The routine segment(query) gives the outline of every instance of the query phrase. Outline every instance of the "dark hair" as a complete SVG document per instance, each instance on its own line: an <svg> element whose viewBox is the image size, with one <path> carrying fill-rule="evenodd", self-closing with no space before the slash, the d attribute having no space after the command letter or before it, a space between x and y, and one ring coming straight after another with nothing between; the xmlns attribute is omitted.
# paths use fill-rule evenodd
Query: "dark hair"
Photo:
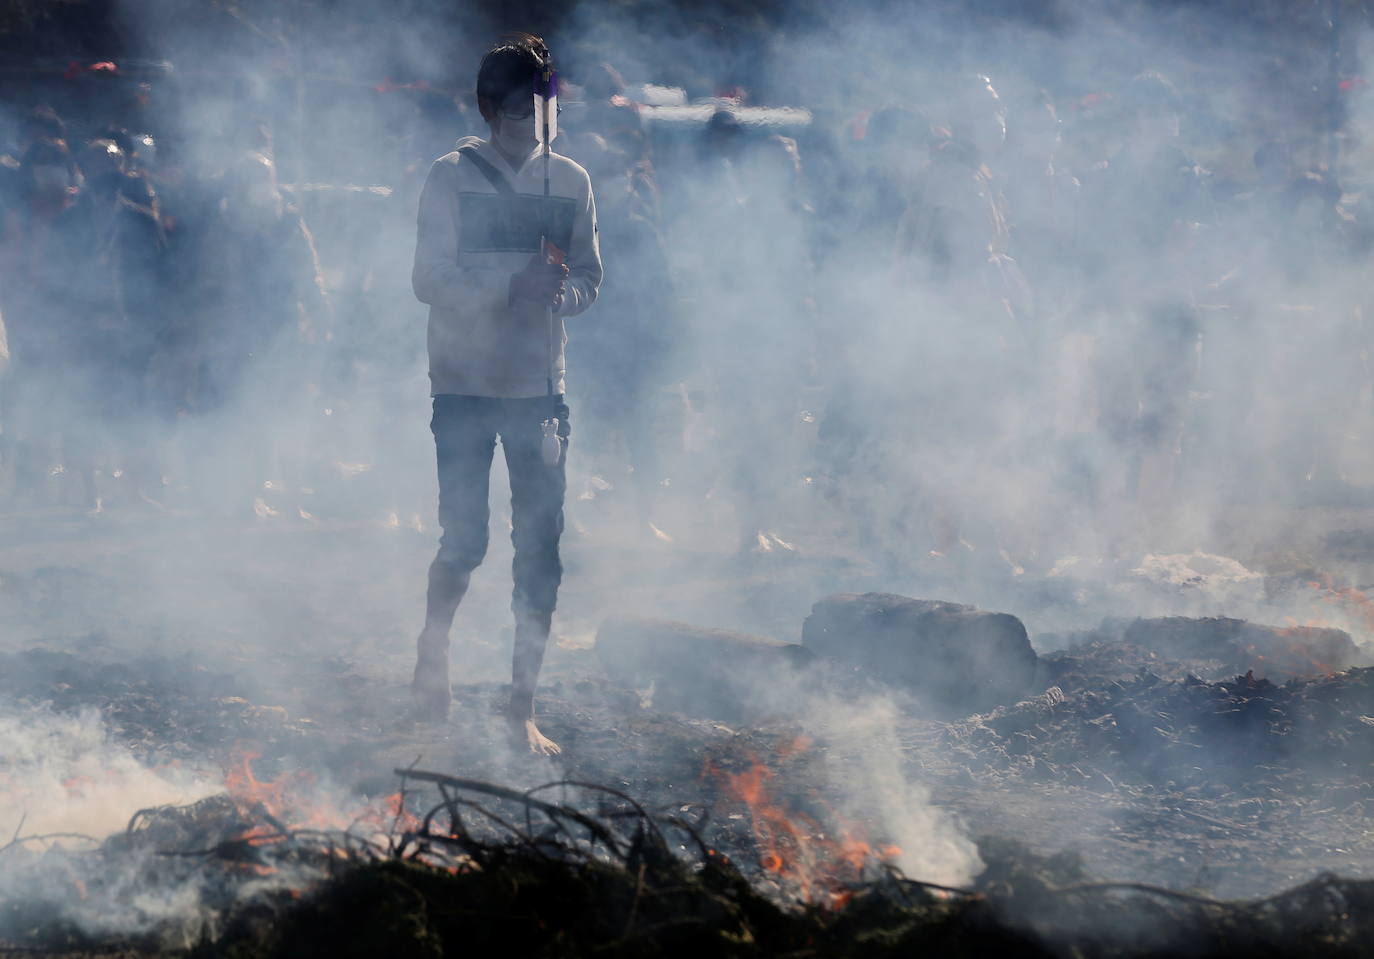
<svg viewBox="0 0 1374 959"><path fill-rule="evenodd" d="M534 79L543 71L552 68L552 61L547 45L540 37L527 33L507 34L483 56L479 70L476 90L478 99L498 104L513 92L525 89L533 90Z"/></svg>
<svg viewBox="0 0 1374 959"><path fill-rule="evenodd" d="M721 109L712 114L707 123L704 134L700 142L701 148L709 154L723 154L728 155L738 153L743 147L746 134L736 114L728 110Z"/></svg>

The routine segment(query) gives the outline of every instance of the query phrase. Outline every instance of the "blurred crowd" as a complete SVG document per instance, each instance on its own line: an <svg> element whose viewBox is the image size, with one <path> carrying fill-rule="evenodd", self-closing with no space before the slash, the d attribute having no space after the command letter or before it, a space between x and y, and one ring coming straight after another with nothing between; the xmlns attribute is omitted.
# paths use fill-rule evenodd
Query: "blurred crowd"
<svg viewBox="0 0 1374 959"><path fill-rule="evenodd" d="M289 416L294 398L319 378L309 347L327 327L328 304L312 234L278 186L270 131L263 123L247 122L238 145L224 144L230 162L204 176L188 170L150 135L112 125L74 132L52 108L40 105L23 116L11 152L0 159L0 302L4 323L0 409L5 493L21 506L162 506L171 442L213 469L228 457L212 436L216 411L245 403L244 390L277 389L265 407ZM269 418L259 421L257 448L235 448L231 455L261 477L280 456ZM178 430L179 422L197 420L200 430Z"/></svg>
<svg viewBox="0 0 1374 959"><path fill-rule="evenodd" d="M1014 570L1050 565L1069 549L1111 556L1190 521L1190 512L1243 501L1287 506L1358 495L1346 435L1372 390L1359 270L1372 244L1354 192L1336 181L1326 140L1285 131L1231 148L1224 171L1189 156L1187 102L1165 76L1144 73L1110 96L1067 101L1037 89L1006 90L985 75L956 76L902 104L774 121L737 90L701 114L674 116L604 63L573 79L556 148L586 166L595 187L606 279L596 308L570 326L569 379L577 451L587 472L629 488L638 527L671 541L665 500L727 500L741 551L794 551L799 502L825 502L868 550L894 562L962 561L975 555ZM225 131L214 161L174 140L33 106L17 120L0 165L0 364L0 497L20 506L169 508L170 488L215 486L215 502L263 512L262 484L312 484L312 462L350 458L320 437L318 417L416 373L424 323L406 288L416 195L429 161L474 127L470 109L429 110L427 90L384 189L280 180L272 126L248 117ZM322 227L311 205L325 192L359 198L356 210ZM256 424L226 442L230 422Z"/></svg>

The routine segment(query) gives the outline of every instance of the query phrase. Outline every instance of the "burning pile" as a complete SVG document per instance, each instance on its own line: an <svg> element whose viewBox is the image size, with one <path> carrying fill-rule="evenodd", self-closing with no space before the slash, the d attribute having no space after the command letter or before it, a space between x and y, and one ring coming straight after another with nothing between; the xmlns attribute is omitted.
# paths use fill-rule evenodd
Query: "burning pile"
<svg viewBox="0 0 1374 959"><path fill-rule="evenodd" d="M838 906L806 907L763 897L728 857L708 847L699 834L704 811L675 809L654 815L620 791L564 781L526 792L414 769L400 770L401 791L356 813L348 826L328 825L338 811L306 803L313 789L295 790L302 782L259 781L245 755L227 777L229 792L185 806L160 807L137 812L125 831L83 852L39 855L5 863L18 891L0 910L0 944L55 953L98 947L151 955L194 947L214 955L428 955L439 940L463 943L465 952L531 955L588 953L619 942L633 954L700 954L722 941L750 942L762 932L793 950L806 946L811 924ZM595 813L546 798L561 792L595 799ZM0 856L22 853L29 840L17 840L0 850ZM813 859L817 882L839 883ZM90 923L97 914L107 917L103 927Z"/></svg>
<svg viewBox="0 0 1374 959"><path fill-rule="evenodd" d="M653 710L642 690L588 677L550 688L544 716L572 733L561 769L522 767L494 754L485 725L496 685L463 687L453 725L431 733L401 725L393 692L341 665L313 687L352 692L288 709L253 705L231 678L186 670L111 669L67 654L0 656L0 692L37 714L71 717L94 699L110 732L82 731L94 752L33 776L0 758L0 786L16 811L0 838L0 946L56 954L95 950L132 955L262 956L492 954L542 956L895 956L915 953L1115 956L1326 948L1332 955L1370 935L1359 908L1374 901L1369 884L1326 877L1264 900L1232 903L1137 883L1097 883L1095 876L1141 877L1139 858L1113 868L983 838L975 847L951 817L978 812L958 796L1033 810L1029 795L1087 795L1096 807L1148 823L1147 852L1165 854L1158 826L1168 814L1216 844L1204 847L1209 864L1242 846L1272 843L1305 788L1351 806L1340 830L1363 818L1371 770L1360 746L1374 720L1374 669L1272 682L1253 673L1207 682L1190 674L1231 662L1196 637L1222 635L1224 656L1264 655L1305 669L1312 653L1344 650L1343 633L1254 627L1231 620L1142 621L1021 662L1006 688L1047 690L949 723L882 694L883 664L901 656L927 667L959 638L981 643L993 663L1001 650L1023 651L1024 631L1004 616L874 595L838 598L835 615L887 616L860 663L835 658L813 628L817 650L674 626L681 650L713 650L715 666L763 661L756 677L736 668L723 705L759 680L779 693L729 715L688 717ZM20 818L19 808L52 813L85 796L123 814L126 795L147 806L122 828L92 820L86 838L47 836L66 816ZM465 778L407 768L376 777L420 753ZM180 768L175 761L233 754L219 774ZM634 661L667 684L678 675L643 657ZM26 754L54 757L65 733ZM1144 874L1183 887L1178 871ZM799 689L810 715L794 714ZM977 830L1021 835L983 822ZM1039 807L1051 818L1069 805Z"/></svg>
<svg viewBox="0 0 1374 959"><path fill-rule="evenodd" d="M87 853L59 857L72 897L118 897L125 910L194 893L199 925L169 917L136 933L92 935L35 888L26 898L9 898L0 909L0 944L34 954L111 953L129 956L289 957L490 955L561 956L897 957L929 952L942 955L1115 956L1158 954L1223 955L1242 950L1341 956L1374 933L1374 884L1325 878L1259 902L1229 903L1137 884L1091 882L1073 857L1039 858L1013 843L983 843L988 868L973 888L953 889L914 881L885 866L858 880L866 854L852 847L854 875L812 877L847 894L816 905L765 897L732 860L700 841L700 819L676 811L654 814L621 792L568 782L526 792L418 770L398 770L403 789L383 806L390 819L383 833L291 827L254 800L260 822L245 821L242 797L218 796L187 806L144 810L119 834ZM771 869L798 873L784 853L805 830L768 812L760 829L775 830ZM592 812L548 798L560 792L598 798ZM762 772L733 783L761 803ZM408 811L421 794L429 796L422 816ZM100 888L87 888L76 873L94 877Z"/></svg>

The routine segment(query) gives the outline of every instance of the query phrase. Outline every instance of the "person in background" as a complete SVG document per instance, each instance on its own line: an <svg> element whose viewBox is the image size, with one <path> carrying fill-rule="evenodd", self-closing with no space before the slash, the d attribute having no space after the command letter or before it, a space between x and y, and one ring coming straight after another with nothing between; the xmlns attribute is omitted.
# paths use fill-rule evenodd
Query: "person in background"
<svg viewBox="0 0 1374 959"><path fill-rule="evenodd" d="M34 144L41 141L61 142L66 143L67 137L67 125L52 107L47 105L38 105L27 113L20 125L20 133L17 148L21 156Z"/></svg>
<svg viewBox="0 0 1374 959"><path fill-rule="evenodd" d="M202 242L197 282L201 316L197 405L203 413L226 413L234 420L256 424L231 457L224 443L213 441L193 455L200 468L210 467L200 484L229 481L233 487L219 492L235 512L250 505L254 516L270 518L285 509L298 514L307 483L309 400L320 373L320 343L330 328L330 309L314 237L300 213L280 188L269 129L259 123L249 130L247 146L235 156L224 174L212 228ZM201 436L210 441L215 430Z"/></svg>
<svg viewBox="0 0 1374 959"><path fill-rule="evenodd" d="M164 322L161 275L165 242L160 223L150 208L132 200L125 154L113 140L100 138L89 141L76 156L85 184L56 225L51 267L80 265L60 287L58 313L65 328L66 392L77 403L77 415L68 423L69 455L87 487L87 505L98 510L104 502L93 477L93 469L104 464L109 475L121 479L117 498L123 506L159 500L161 471L147 413L148 374Z"/></svg>
<svg viewBox="0 0 1374 959"><path fill-rule="evenodd" d="M66 339L58 308L63 287L70 281L71 265L56 258L54 236L57 225L76 198L81 175L64 139L40 139L30 142L22 154L0 227L0 305L6 319L7 343L11 359L9 372L0 385L0 413L4 422L3 452L11 477L13 493L21 501L35 500L43 493L50 466L60 460L56 446L65 417L61 412L67 400L60 384L64 366Z"/></svg>
<svg viewBox="0 0 1374 959"><path fill-rule="evenodd" d="M450 706L449 635L453 619L488 545L490 467L497 439L502 443L511 485L515 637L511 695L505 714L515 744L540 756L559 752L559 747L538 729L533 703L562 575L559 542L562 533L569 409L564 399L565 319L583 313L595 301L602 277L595 204L589 174L575 162L557 154L544 154L534 132L535 83L553 69L548 49L540 38L520 33L497 44L484 56L477 77L477 104L491 131L488 139L466 137L433 164L420 198L412 282L417 299L429 305L428 342L442 537L429 573L424 627L418 639L412 694L423 717L444 718Z"/></svg>
<svg viewBox="0 0 1374 959"><path fill-rule="evenodd" d="M1083 206L1091 241L1085 251L1094 299L1112 320L1105 337L1100 396L1104 429L1119 452L1114 458L1123 465L1105 498L1116 503L1134 502L1155 531L1170 510L1190 393L1196 375L1201 327L1195 299L1202 232L1216 222L1213 202L1199 167L1178 147L1182 105L1176 88L1158 72L1148 72L1133 78L1121 95L1122 142L1117 152L1085 181Z"/></svg>
<svg viewBox="0 0 1374 959"><path fill-rule="evenodd" d="M628 467L639 533L665 540L669 536L654 523L654 508L664 476L659 401L665 383L673 381L667 367L675 351L673 285L666 249L657 219L656 189L637 109L623 100L617 103L608 98L586 113L586 125L595 124L575 137L577 155L597 185L598 221L601 249L619 268L598 293L597 320L569 343L570 363L584 374L587 433L623 442L622 469Z"/></svg>
<svg viewBox="0 0 1374 959"><path fill-rule="evenodd" d="M1031 411L1020 430L1018 458L1028 465L1026 484L1042 477L1047 486L1034 494L1062 505L1055 511L1027 511L1022 523L1030 551L1051 563L1068 550L1089 547L1080 540L1091 532L1102 449L1098 441L1094 359L1097 347L1096 312L1085 309L1081 294L1083 283L1081 184L1061 160L1063 126L1055 101L1046 90L1026 90L1011 100L1001 167L1002 192L1008 204L1009 252L1025 275L1034 296L1034 325L1028 332L1030 368L1036 372L1026 380L1025 407Z"/></svg>
<svg viewBox="0 0 1374 959"><path fill-rule="evenodd" d="M1346 436L1359 433L1351 418L1361 405L1360 392L1367 388L1365 303L1360 283L1352 287L1343 277L1358 273L1361 257L1354 217L1342 202L1344 191L1326 170L1304 169L1294 142L1268 141L1253 151L1254 182L1222 208L1222 280L1207 291L1227 305L1208 329L1208 349L1203 358L1204 387L1212 396L1201 442L1210 455L1193 463L1193 470L1234 497L1257 496L1286 504L1341 501L1352 494L1340 473ZM1274 390L1274 383L1302 383L1301 390Z"/></svg>
<svg viewBox="0 0 1374 959"><path fill-rule="evenodd" d="M996 568L999 559L1014 565L1003 522L1015 513L1010 495L1011 446L1027 412L1024 365L1028 352L1029 294L1018 265L1008 255L1010 229L1005 199L986 159L1004 146L1005 114L986 77L978 75L959 88L970 91L949 101L950 120L936 125L929 158L897 230L899 326L892 337L920 344L917 353L902 371L892 370L890 408L913 411L920 428L890 431L885 475L910 484L910 492L888 503L895 538L903 547L910 541L927 543L922 560L940 565L976 561Z"/></svg>
<svg viewBox="0 0 1374 959"><path fill-rule="evenodd" d="M203 317L207 302L198 279L207 250L221 233L216 215L220 196L203 171L185 162L175 138L159 142L156 152L140 144L140 172L158 198L157 213L166 244L162 270L162 312L164 319L150 376L148 402L174 434L200 406L197 390ZM185 482L184 464L167 465L177 488ZM181 443L173 442L172 447L177 450Z"/></svg>
<svg viewBox="0 0 1374 959"><path fill-rule="evenodd" d="M155 216L159 216L159 200L143 160L151 142L148 137L136 137L123 127L116 124L109 124L98 132L97 138L113 141L119 148L124 158L123 178L121 185L123 195L131 202L148 208Z"/></svg>
<svg viewBox="0 0 1374 959"><path fill-rule="evenodd" d="M0 217L6 209L13 209L22 203L26 189L22 169L22 159L32 145L40 141L48 141L66 144L66 125L52 108L44 105L32 108L20 118L13 129L12 140L0 141Z"/></svg>
<svg viewBox="0 0 1374 959"><path fill-rule="evenodd" d="M824 493L846 512L864 549L883 550L890 512L885 506L887 475L880 463L893 437L904 434L910 411L903 402L893 402L900 371L893 370L892 325L903 326L902 304L893 296L898 226L927 166L932 125L928 116L908 106L886 106L856 120L838 196L819 200L835 204L829 216L821 217L837 240L827 245L817 280L821 319L820 370L828 396L818 435Z"/></svg>
<svg viewBox="0 0 1374 959"><path fill-rule="evenodd" d="M800 417L802 386L815 380L814 352L810 209L803 194L801 157L795 139L778 135L760 136L744 127L732 109L719 109L696 139L696 165L678 173L668 228L674 268L694 319L681 338L690 343L692 379L700 389L689 393L689 415L700 411L714 438L703 479L727 495L737 533L737 556L794 552L793 544L781 536L782 504L801 481L787 454Z"/></svg>

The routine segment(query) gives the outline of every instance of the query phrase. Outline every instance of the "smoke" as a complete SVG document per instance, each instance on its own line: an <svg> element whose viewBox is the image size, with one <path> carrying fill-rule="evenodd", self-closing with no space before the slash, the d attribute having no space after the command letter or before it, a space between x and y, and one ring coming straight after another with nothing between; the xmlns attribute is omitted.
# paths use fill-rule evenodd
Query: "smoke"
<svg viewBox="0 0 1374 959"><path fill-rule="evenodd" d="M891 699L875 697L859 704L830 700L815 701L807 727L826 745L827 795L839 797L838 811L845 821L865 824L873 836L900 849L892 862L907 875L949 885L963 885L972 881L983 868L977 850L954 813L932 803L930 793L904 759L900 733L906 717Z"/></svg>
<svg viewBox="0 0 1374 959"><path fill-rule="evenodd" d="M1335 251L1295 263L1298 250L1327 250L1331 223L1265 199L1250 154L1276 138L1294 171L1324 159L1331 109L1282 99L1290 74L1324 78L1320 24L1302 21L1302 55L1267 71L1279 44L1271 25L1208 12L1122 4L1024 15L959 9L766 12L772 27L696 28L671 7L577 7L553 34L569 80L596 95L603 58L636 90L675 83L700 106L645 109L642 132L657 184L634 187L656 214L667 269L618 247L615 196L634 157L624 142L591 143L603 115L570 97L561 148L591 168L605 198L608 275L601 306L572 327L574 421L571 527L588 534L583 583L613 583L622 571L602 547L628 512L677 542L728 553L738 546L827 556L856 548L883 589L950 589L994 605L1025 577L1101 563L1133 571L1147 552L1242 551L1257 541L1218 526L1229 502L1327 495L1359 482L1358 447L1326 411L1363 395L1358 367L1323 377L1354 321L1344 315L1352 273ZM266 123L277 183L311 232L314 250L297 250L292 295L305 315L273 320L245 335L251 360L217 407L176 425L166 473L215 507L271 520L345 517L434 529L422 359L423 312L405 290L414 198L428 162L462 133L481 130L467 91L483 36L507 25L415 4L401 16L248 6L207 23L141 3L124 14L147 50L183 65L159 132L217 194ZM1119 189L1130 131L1128 81L1143 69L1159 69L1179 88L1180 151L1197 166L1198 204L1181 203L1164 261L1148 215L1178 184ZM213 303L209 338L269 310L263 285L231 282ZM1255 383L1323 381L1300 402ZM753 622L721 623L780 632L785 612L773 605ZM738 111L739 129L701 122L719 107ZM815 596L787 601L793 623ZM743 91L744 104L701 97ZM747 117L754 105L797 110ZM1175 298L1188 304L1181 320L1167 318ZM1071 610L1083 622L1115 609Z"/></svg>
<svg viewBox="0 0 1374 959"><path fill-rule="evenodd" d="M36 709L23 713L11 710L0 713L0 735L7 746L0 762L0 780L4 786L4 818L0 820L0 832L8 837L40 836L52 833L83 834L97 841L125 827L133 811L154 806L189 803L218 791L215 783L188 769L176 765L153 769L139 762L127 748L114 741L95 710L61 714Z"/></svg>
<svg viewBox="0 0 1374 959"><path fill-rule="evenodd" d="M79 855L93 850L100 841L123 830L137 810L165 805L192 803L222 790L208 775L180 766L151 767L139 761L126 746L117 742L94 709L60 714L36 707L23 711L8 705L0 715L0 739L6 746L0 761L0 831L8 840L0 850L0 895L12 906L5 923L24 921L20 903L42 903L92 935L127 935L154 928L171 929L180 946L196 940L205 911L200 886L193 881L155 889L144 872L152 851L118 860L100 870L67 855L68 849Z"/></svg>
<svg viewBox="0 0 1374 959"><path fill-rule="evenodd" d="M767 7L758 19L689 15L667 4L583 4L549 25L555 56L586 102L569 96L558 147L592 171L608 273L599 305L570 323L571 449L565 584L556 631L585 637L611 614L652 615L794 639L812 602L835 591L889 591L1015 612L1034 633L1089 628L1106 616L1214 614L1309 622L1317 597L1270 590L1258 564L1275 542L1317 552L1330 520L1301 511L1367 498L1374 409L1356 255L1367 248L1366 216L1344 180L1357 173L1369 101L1350 92L1348 126L1330 96L1329 35L1305 19L1298 35L1230 10L1141 3L1045 6L1038 17L980 4ZM161 398L121 410L88 385L23 371L24 305L5 304L17 384L54 403L23 401L5 431L31 437L41 497L104 506L73 534L115 545L68 561L94 580L47 596L37 579L5 597L14 642L101 630L123 647L190 648L241 667L248 685L308 703L311 663L335 656L404 682L437 531L421 308L408 287L416 198L429 164L463 134L484 132L470 96L478 57L492 35L513 27L459 4L395 5L123 3L120 11L142 54L174 65L144 101L108 91L69 106L75 144L112 119L159 140L154 180L176 225L165 240L170 294L156 309L168 366L145 371ZM883 701L848 707L816 701L842 769L829 783L840 807L892 837L910 874L960 883L978 866L971 844L902 763L901 711ZM28 744L25 828L109 832L129 810L193 787L114 756L92 716L1 727ZM500 680L508 665L508 514L496 506L492 550L458 616L455 650L467 680ZM1179 163L1158 175L1132 116L1131 77L1152 68L1178 87ZM603 59L621 74L629 100L648 85L681 89L628 121L599 101ZM551 643L549 675L575 674L586 650ZM86 801L62 784L114 775ZM162 502L148 512L120 512L143 491ZM91 352L80 333L64 329L59 348ZM1348 40L1340 76L1354 76L1357 50ZM502 504L506 479L498 456L492 483Z"/></svg>

